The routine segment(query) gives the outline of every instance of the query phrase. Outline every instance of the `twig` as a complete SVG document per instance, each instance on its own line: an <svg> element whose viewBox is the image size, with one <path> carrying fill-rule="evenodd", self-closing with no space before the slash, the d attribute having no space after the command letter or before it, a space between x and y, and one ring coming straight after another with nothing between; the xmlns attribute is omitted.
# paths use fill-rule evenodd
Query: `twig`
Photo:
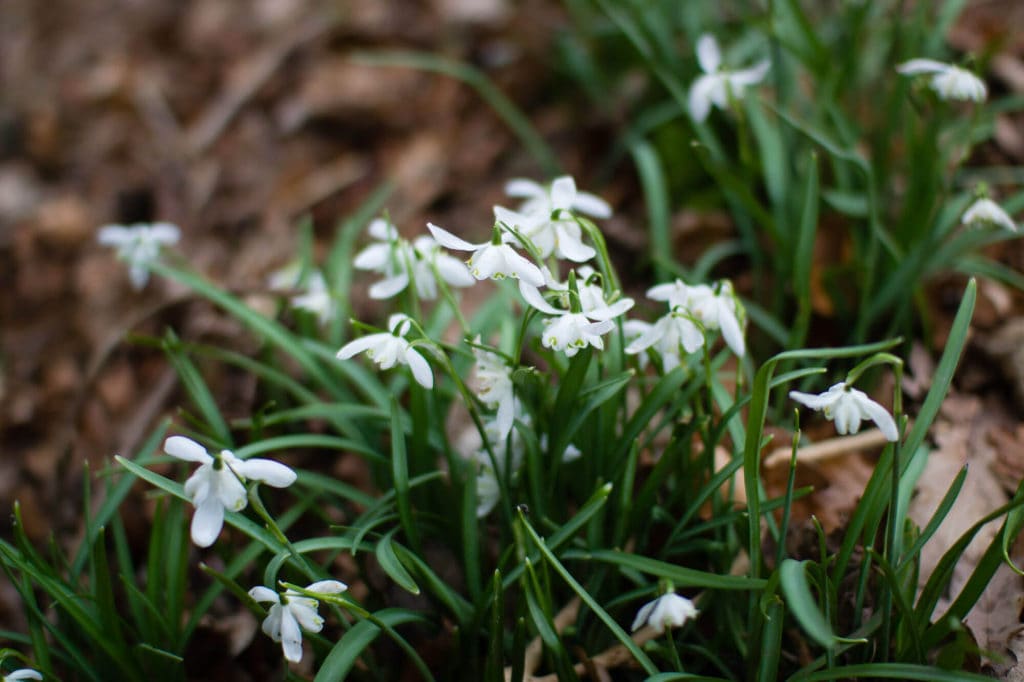
<svg viewBox="0 0 1024 682"><path fill-rule="evenodd" d="M538 636L533 639L527 647L524 653L524 679L528 681L535 679L532 674L538 667L542 658L543 646L542 639ZM553 622L556 632L561 632L576 619L581 604L579 597L575 597L554 616ZM505 669L505 682L510 682L512 673L511 665Z"/></svg>
<svg viewBox="0 0 1024 682"><path fill-rule="evenodd" d="M806 464L826 460L855 451L878 447L886 444L886 439L880 430L874 428L852 436L840 436L816 443L797 450L797 461ZM782 447L773 451L763 462L764 468L771 468L788 463L792 456L792 449L788 447Z"/></svg>

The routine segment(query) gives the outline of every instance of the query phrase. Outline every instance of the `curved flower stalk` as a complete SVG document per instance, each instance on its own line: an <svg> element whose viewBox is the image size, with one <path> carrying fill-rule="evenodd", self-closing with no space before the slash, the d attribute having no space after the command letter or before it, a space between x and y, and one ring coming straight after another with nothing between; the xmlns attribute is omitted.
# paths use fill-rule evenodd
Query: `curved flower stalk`
<svg viewBox="0 0 1024 682"><path fill-rule="evenodd" d="M184 484L184 492L196 508L191 525L191 538L198 547L208 547L213 544L222 529L225 509L232 511L240 511L248 505L245 484L249 478L277 488L289 487L296 479L296 473L287 466L269 459L255 459L241 460L228 450L224 450L217 454L211 454L200 444L184 436L172 436L165 441L164 448L166 453L181 460L200 463L199 467Z"/></svg>
<svg viewBox="0 0 1024 682"><path fill-rule="evenodd" d="M544 320L545 329L542 335L542 345L556 351L564 351L567 357L573 357L581 349L589 345L600 350L604 348L602 335L614 328L613 319L623 314L633 306L633 299L624 298L610 304L604 300L602 292L599 296L599 302L592 299L595 294L588 294L589 300L588 310L582 307L582 295L567 309L558 309L547 302L536 287L521 283L520 291L527 303L537 310L556 317Z"/></svg>
<svg viewBox="0 0 1024 682"><path fill-rule="evenodd" d="M725 110L728 106L730 97L737 98L741 97L745 88L760 82L766 75L770 67L770 61L764 60L749 69L734 71L721 69L722 58L719 46L715 38L709 34L704 34L697 40L696 53L699 65L704 72L691 86L688 97L688 108L692 118L698 122L705 121L713 106Z"/></svg>
<svg viewBox="0 0 1024 682"><path fill-rule="evenodd" d="M817 395L794 391L789 392L790 398L814 410L823 412L826 418L835 422L836 429L840 435L854 434L859 431L862 420L872 420L889 442L899 441L899 433L894 419L884 407L870 398L863 392L853 388L842 381L832 386L825 392Z"/></svg>
<svg viewBox="0 0 1024 682"><path fill-rule="evenodd" d="M646 604L639 610L631 626L631 631L635 631L648 624L657 634L663 634L666 628L680 627L699 614L692 601L673 592L669 592Z"/></svg>
<svg viewBox="0 0 1024 682"><path fill-rule="evenodd" d="M509 277L521 280L538 287L543 285L544 279L540 269L533 263L518 253L499 237L487 242L476 244L470 243L429 222L428 228L436 241L444 248L474 252L466 262L472 275L476 280L491 279L499 280Z"/></svg>
<svg viewBox="0 0 1024 682"><path fill-rule="evenodd" d="M896 70L901 74L909 76L924 74L931 74L929 86L941 99L946 100L970 101L981 102L987 98L987 88L984 82L974 74L967 70L957 66L930 59L919 58L907 61L897 66Z"/></svg>
<svg viewBox="0 0 1024 682"><path fill-rule="evenodd" d="M263 632L275 641L281 643L285 659L291 662L300 662L302 657L302 629L316 634L322 630L325 621L318 614L318 600L290 589L281 594L264 586L252 587L248 593L251 598L257 602L272 604L262 625ZM344 583L334 580L325 580L312 583L305 588L306 592L329 595L338 594L348 589Z"/></svg>
<svg viewBox="0 0 1024 682"><path fill-rule="evenodd" d="M611 207L602 199L593 194L577 191L574 179L570 176L561 176L546 187L528 179L513 179L506 184L505 191L510 197L520 197L526 199L516 211L499 206L494 207L495 220L514 229L532 242L542 259L552 255L557 258L579 263L586 262L596 256L596 250L582 242L582 229L573 215L577 212L599 218L609 218L612 213ZM516 238L507 234L503 237L507 242Z"/></svg>
<svg viewBox="0 0 1024 682"><path fill-rule="evenodd" d="M113 224L100 228L97 237L99 243L116 249L117 257L128 264L130 279L135 290L142 289L148 281L150 264L158 258L160 250L163 246L176 244L180 238L180 229L171 223L161 222L150 224L137 224L129 226Z"/></svg>
<svg viewBox="0 0 1024 682"><path fill-rule="evenodd" d="M403 313L396 313L389 316L388 327L389 331L367 335L349 342L338 351L336 355L339 359L348 359L359 353L363 352L382 369L389 369L400 363L409 366L415 380L423 387L429 389L433 388L433 376L428 362L405 337L412 325L413 320Z"/></svg>
<svg viewBox="0 0 1024 682"><path fill-rule="evenodd" d="M1012 232L1017 232L1017 226L1012 217L1000 206L992 200L986 197L980 197L965 212L961 221L968 227L977 228L992 225L1000 227Z"/></svg>
<svg viewBox="0 0 1024 682"><path fill-rule="evenodd" d="M388 299L403 291L413 282L417 297L422 300L433 300L438 297L438 275L450 286L465 287L471 286L475 281L463 263L441 250L436 241L425 234L412 242L402 239L393 225L382 219L375 219L368 228L368 233L377 241L364 248L353 260L354 267L383 274L384 278L369 287L369 297L376 299Z"/></svg>

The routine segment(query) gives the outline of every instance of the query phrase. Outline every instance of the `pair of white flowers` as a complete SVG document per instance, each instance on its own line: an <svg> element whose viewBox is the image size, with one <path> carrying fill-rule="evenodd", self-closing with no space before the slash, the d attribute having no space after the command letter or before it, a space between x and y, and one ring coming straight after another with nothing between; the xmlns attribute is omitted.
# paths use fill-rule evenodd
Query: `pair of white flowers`
<svg viewBox="0 0 1024 682"><path fill-rule="evenodd" d="M678 279L673 282L652 287L647 293L648 298L668 303L669 312L652 324L631 319L628 333L633 339L624 351L628 354L638 354L652 348L661 356L663 372L670 371L681 363L680 348L687 353L693 353L706 343L706 331L720 330L728 347L740 358L745 354L744 328L746 320L745 310L735 294L731 282L724 280L713 285L689 285Z"/></svg>

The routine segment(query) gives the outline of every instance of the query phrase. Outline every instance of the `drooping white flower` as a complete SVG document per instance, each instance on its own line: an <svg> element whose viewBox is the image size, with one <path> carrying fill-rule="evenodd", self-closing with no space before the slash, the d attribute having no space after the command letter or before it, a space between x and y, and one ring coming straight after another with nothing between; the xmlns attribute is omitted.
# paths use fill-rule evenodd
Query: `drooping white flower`
<svg viewBox="0 0 1024 682"><path fill-rule="evenodd" d="M381 273L385 277L371 286L368 292L370 297L376 299L391 298L407 288L414 281L416 296L422 300L437 299L437 274L450 286L463 287L471 286L475 281L463 263L441 250L435 241L424 234L411 243L401 238L394 226L382 219L376 219L369 225L368 232L377 241L364 248L352 261L355 268Z"/></svg>
<svg viewBox="0 0 1024 682"><path fill-rule="evenodd" d="M898 429L894 419L884 407L871 399L863 392L849 386L843 381L832 386L825 392L817 395L794 391L789 392L790 398L812 409L823 412L826 418L834 421L838 433L842 435L858 433L862 420L867 419L873 421L889 442L896 442L899 438Z"/></svg>
<svg viewBox="0 0 1024 682"><path fill-rule="evenodd" d="M963 223L969 227L982 227L988 225L996 225L1016 233L1017 227L1012 217L1001 207L995 202L988 198L983 197L976 200L965 212L962 218Z"/></svg>
<svg viewBox="0 0 1024 682"><path fill-rule="evenodd" d="M241 460L228 450L224 450L217 454L211 454L200 444L184 436L172 436L165 441L164 449L167 454L182 460L200 463L199 467L184 484L184 492L196 508L191 525L191 537L196 546L207 547L213 544L222 529L225 509L238 512L247 505L245 481L251 479L279 488L289 487L296 479L296 473L287 466L269 459L255 459Z"/></svg>
<svg viewBox="0 0 1024 682"><path fill-rule="evenodd" d="M569 357L576 355L579 350L589 345L600 350L604 348L602 336L615 327L612 319L622 314L633 305L632 299L626 298L609 305L601 298L602 306L591 306L592 310L575 312L556 308L547 302L536 287L521 282L520 291L524 298L533 308L555 317L544 320L545 328L541 337L542 345L557 351L563 351Z"/></svg>
<svg viewBox="0 0 1024 682"><path fill-rule="evenodd" d="M626 354L640 354L652 347L661 355L663 372L667 373L681 364L680 346L688 353L693 353L704 344L704 335L701 329L681 307L677 307L651 325L647 324L638 335L625 348Z"/></svg>
<svg viewBox="0 0 1024 682"><path fill-rule="evenodd" d="M115 248L119 259L128 264L130 279L134 288L138 290L144 287L149 278L149 267L157 258L162 246L176 244L180 238L180 229L171 223L160 222L151 224L137 224L129 226L119 225L108 225L101 228L97 237L100 244Z"/></svg>
<svg viewBox="0 0 1024 682"><path fill-rule="evenodd" d="M324 277L319 271L314 271L308 278L305 293L294 296L289 300L293 308L304 310L316 315L320 324L326 324L335 314L336 308L334 299L326 284Z"/></svg>
<svg viewBox="0 0 1024 682"><path fill-rule="evenodd" d="M509 276L539 287L543 285L544 281L542 273L536 265L518 253L509 244L490 241L478 244L472 244L429 222L428 228L436 241L442 246L450 249L473 252L467 263L473 277L478 280L489 279L499 280Z"/></svg>
<svg viewBox="0 0 1024 682"><path fill-rule="evenodd" d="M631 626L631 631L635 631L648 624L658 634L663 634L666 628L680 627L699 614L692 601L671 591L644 605L638 612Z"/></svg>
<svg viewBox="0 0 1024 682"><path fill-rule="evenodd" d="M263 632L275 641L281 643L285 659L291 662L299 662L302 657L302 629L316 634L322 630L325 621L318 614L318 600L288 588L283 594L263 586L252 587L248 594L255 602L272 603L267 616L262 625ZM320 594L338 594L347 590L347 584L334 580L325 580L312 583L305 588L308 592Z"/></svg>
<svg viewBox="0 0 1024 682"><path fill-rule="evenodd" d="M503 440L508 436L512 428L515 416L516 406L513 383L510 368L499 355L474 346L473 351L476 361L475 373L477 388L477 395L484 404L497 411L495 420L498 433L498 439Z"/></svg>
<svg viewBox="0 0 1024 682"><path fill-rule="evenodd" d="M428 362L405 337L412 325L412 319L401 313L396 313L389 316L388 331L364 336L349 342L338 351L336 355L339 359L348 359L362 351L382 369L389 369L400 363L409 366L415 380L423 387L429 389L433 387L433 377Z"/></svg>
<svg viewBox="0 0 1024 682"><path fill-rule="evenodd" d="M705 121L713 106L725 110L728 106L730 97L737 98L741 97L745 88L763 80L770 67L770 62L764 59L752 68L735 71L721 70L721 51L715 38L709 34L702 34L698 40L696 50L698 62L704 73L691 86L688 98L688 109L693 119L698 122Z"/></svg>
<svg viewBox="0 0 1024 682"><path fill-rule="evenodd" d="M697 322L706 330L720 330L727 345L738 356L742 357L745 353L745 343L743 332L745 321L745 311L735 294L731 282L723 280L712 286L702 284L696 285L688 285L678 279L673 282L652 287L646 295L653 300L667 301L673 312ZM677 320L675 324L680 327L679 333L685 349L688 342L692 348L695 338L693 332L684 328L682 320Z"/></svg>
<svg viewBox="0 0 1024 682"><path fill-rule="evenodd" d="M573 217L557 218L541 214L529 215L509 210L500 206L493 208L496 221L513 229L532 243L541 258L546 258L552 254L557 258L579 263L588 261L596 255L596 250L582 242L582 229ZM518 237L507 232L502 239L507 243L516 243Z"/></svg>
<svg viewBox="0 0 1024 682"><path fill-rule="evenodd" d="M919 58L907 61L897 66L897 71L902 74L910 76L922 74L932 74L929 85L934 92L943 100L951 100L983 102L987 96L987 89L985 83L973 73L960 67L930 59Z"/></svg>

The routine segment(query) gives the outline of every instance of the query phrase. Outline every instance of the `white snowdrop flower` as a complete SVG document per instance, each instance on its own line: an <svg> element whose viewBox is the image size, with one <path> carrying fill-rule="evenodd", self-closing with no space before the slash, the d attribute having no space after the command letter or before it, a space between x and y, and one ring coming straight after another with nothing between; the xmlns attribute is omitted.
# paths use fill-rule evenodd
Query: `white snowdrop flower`
<svg viewBox="0 0 1024 682"><path fill-rule="evenodd" d="M325 621L318 614L318 600L288 588L283 594L263 586L252 587L248 594L255 602L271 603L268 614L262 625L263 632L275 641L281 643L284 656L287 661L298 663L302 657L302 629L316 634L322 630ZM347 584L334 580L325 580L312 583L305 588L308 592L320 594L338 594L347 590Z"/></svg>
<svg viewBox="0 0 1024 682"><path fill-rule="evenodd" d="M907 61L897 66L897 71L902 74L910 76L922 74L932 74L930 81L930 88L943 100L951 100L983 102L987 96L987 89L985 83L973 73L960 67L930 59L919 58Z"/></svg>
<svg viewBox="0 0 1024 682"><path fill-rule="evenodd" d="M401 238L394 226L381 218L371 222L367 232L377 241L364 248L354 259L353 264L356 268L375 272L384 275L383 279L373 284L368 291L370 297L376 299L391 298L407 288L414 281L417 298L423 300L433 300L437 298L438 287L435 272L451 286L462 287L471 286L475 281L462 262L442 251L434 240L427 236L421 236L411 243Z"/></svg>
<svg viewBox="0 0 1024 682"><path fill-rule="evenodd" d="M995 202L988 198L979 198L967 209L962 218L963 223L969 227L982 227L988 225L996 225L1016 233L1017 227L1011 216Z"/></svg>
<svg viewBox="0 0 1024 682"><path fill-rule="evenodd" d="M210 547L222 530L225 509L238 512L247 505L245 481L251 479L279 488L289 487L296 479L296 473L284 464L268 459L255 459L241 460L228 450L224 450L217 454L211 454L200 444L184 436L172 436L165 441L164 448L166 453L181 460L200 463L199 467L184 484L184 492L196 508L191 525L191 538L198 547Z"/></svg>
<svg viewBox="0 0 1024 682"><path fill-rule="evenodd" d="M699 614L692 601L675 593L667 593L643 606L638 612L631 626L631 631L636 631L646 624L659 634L663 634L666 628L680 627Z"/></svg>
<svg viewBox="0 0 1024 682"><path fill-rule="evenodd" d="M745 88L763 80L770 67L770 62L764 59L752 68L735 71L721 70L721 51L715 38L709 34L702 34L698 40L696 50L698 62L704 73L691 86L688 97L688 108L692 118L698 122L705 121L713 106L725 110L728 106L730 97L737 98L741 97Z"/></svg>
<svg viewBox="0 0 1024 682"><path fill-rule="evenodd" d="M522 178L510 180L505 186L505 193L511 197L525 199L518 209L519 213L531 216L539 215L549 217L557 211L574 211L602 219L608 218L613 214L609 204L594 194L578 191L574 179L570 176L559 176L548 187L531 180Z"/></svg>
<svg viewBox="0 0 1024 682"><path fill-rule="evenodd" d="M631 341L624 350L628 354L641 354L653 347L662 358L662 371L667 373L681 364L680 347L687 353L692 353L702 347L705 340L703 332L688 314L678 306L661 318L652 325L647 325L636 338Z"/></svg>
<svg viewBox="0 0 1024 682"><path fill-rule="evenodd" d="M789 392L790 398L817 411L823 411L826 418L834 421L838 433L842 435L858 433L862 420L868 419L874 422L889 442L896 442L899 438L898 430L894 419L884 407L871 399L863 392L849 386L843 381L832 386L825 392L817 395L794 391Z"/></svg>
<svg viewBox="0 0 1024 682"><path fill-rule="evenodd" d="M429 222L428 228L436 241L446 248L463 251L473 251L472 256L468 259L467 264L473 277L478 280L489 279L499 280L508 277L516 278L538 287L544 284L543 275L537 266L519 254L508 244L490 241L478 244L472 244Z"/></svg>
<svg viewBox="0 0 1024 682"><path fill-rule="evenodd" d="M404 338L413 324L411 318L401 313L395 313L389 317L388 331L364 336L349 342L338 351L336 355L339 359L348 359L362 351L382 369L389 369L400 363L408 365L416 381L425 388L429 389L433 388L433 378L429 364L413 345Z"/></svg>
<svg viewBox="0 0 1024 682"><path fill-rule="evenodd" d="M316 315L320 324L326 324L335 314L336 309L334 300L323 276L319 271L315 271L310 276L307 283L305 293L291 297L290 302L293 308L304 310Z"/></svg>
<svg viewBox="0 0 1024 682"><path fill-rule="evenodd" d="M575 270L578 299L581 311L593 320L613 319L625 313L634 306L634 299L627 297L618 298L612 303L608 303L605 297L603 288L595 280L596 271L592 267L585 265ZM547 288L551 291L558 292L559 303L565 308L571 308L569 282L560 282L554 279L549 270L545 267L543 271Z"/></svg>
<svg viewBox="0 0 1024 682"><path fill-rule="evenodd" d="M101 228L97 237L100 244L115 248L119 259L128 264L130 279L134 288L138 290L144 287L148 280L150 264L158 258L161 247L176 244L180 238L180 229L171 223L160 222L151 224L137 224L129 226L119 225L108 225Z"/></svg>
<svg viewBox="0 0 1024 682"><path fill-rule="evenodd" d="M580 263L588 261L596 256L596 251L591 247L584 244L582 240L582 229L574 218L554 218L540 214L531 216L509 210L499 206L493 208L496 221L512 228L532 243L541 259L553 255L559 259ZM502 239L507 243L516 243L516 236L506 233Z"/></svg>
<svg viewBox="0 0 1024 682"><path fill-rule="evenodd" d="M520 291L527 303L538 310L556 317L544 320L545 328L541 337L542 345L557 351L564 351L567 357L575 356L579 350L589 345L601 351L604 347L602 335L612 330L615 326L612 318L619 316L632 305L632 300L628 299L587 312L556 309L546 301L537 288L521 282Z"/></svg>
<svg viewBox="0 0 1024 682"><path fill-rule="evenodd" d="M0 677L0 682L15 682L21 680L42 680L44 679L41 673L33 669L27 668L20 668Z"/></svg>
<svg viewBox="0 0 1024 682"><path fill-rule="evenodd" d="M474 346L473 351L476 361L475 373L477 388L477 395L484 404L498 411L495 420L499 440L504 440L511 431L515 417L516 405L511 370L501 357L496 354ZM479 336L475 341L479 343Z"/></svg>

